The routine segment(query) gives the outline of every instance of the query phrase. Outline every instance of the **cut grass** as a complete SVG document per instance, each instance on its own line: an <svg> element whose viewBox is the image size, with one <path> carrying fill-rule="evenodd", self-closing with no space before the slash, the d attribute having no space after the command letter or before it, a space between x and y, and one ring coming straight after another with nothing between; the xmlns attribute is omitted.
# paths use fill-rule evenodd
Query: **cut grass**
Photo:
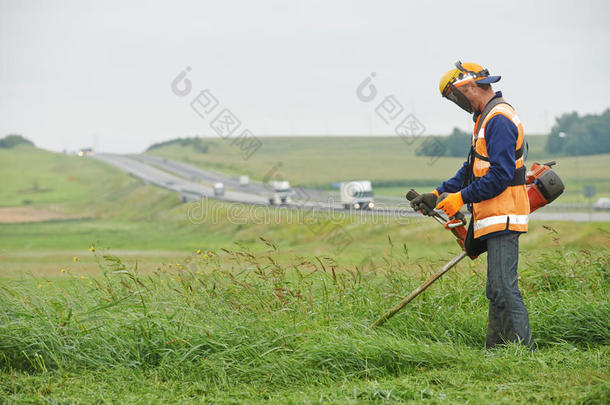
<svg viewBox="0 0 610 405"><path fill-rule="evenodd" d="M465 366L457 362L445 368L421 367L412 373L392 377L336 381L326 384L298 384L272 390L263 385L241 384L220 393L215 389L211 389L195 375L180 380L164 378L157 370L143 370L131 368L112 368L102 375L96 371L66 372L51 372L35 375L16 372L3 374L5 398L19 402L48 401L81 403L85 397L89 402L120 403L208 403L235 404L265 403L284 404L319 404L323 403L346 404L379 403L470 403L475 404L556 403L603 404L610 400L610 388L606 381L608 352L603 350L575 351L570 345L561 345L543 350L535 356L518 357L514 351L507 350L487 358L479 350L448 347L443 349L457 352L475 360Z"/></svg>

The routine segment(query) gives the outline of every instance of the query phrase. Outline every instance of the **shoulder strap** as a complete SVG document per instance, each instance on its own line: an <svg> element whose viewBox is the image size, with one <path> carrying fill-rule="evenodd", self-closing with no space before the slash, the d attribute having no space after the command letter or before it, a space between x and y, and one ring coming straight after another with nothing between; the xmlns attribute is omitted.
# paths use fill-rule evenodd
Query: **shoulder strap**
<svg viewBox="0 0 610 405"><path fill-rule="evenodd" d="M479 159L486 161L489 159L481 155L476 152L476 143L478 140L478 135L482 126L490 112L494 109L493 108L501 104L505 104L512 108L512 106L508 103L507 103L503 97L498 97L491 100L485 107L479 116L477 120L477 124L475 128L474 137L474 144L472 149L472 154ZM517 152L519 156L516 157L517 159L522 156L523 152L523 145Z"/></svg>
<svg viewBox="0 0 610 405"><path fill-rule="evenodd" d="M515 159L518 159L524 156L525 146L526 148L527 143L524 141L519 149L516 150L515 155ZM489 158L481 155L473 148L472 153L475 157L481 160L485 161L489 161Z"/></svg>
<svg viewBox="0 0 610 405"><path fill-rule="evenodd" d="M468 162L467 177L469 177L467 183L470 184L470 182L479 180L479 177L472 176L472 169L474 157L486 161L490 160L476 152L476 143L478 139L478 134L483 123L493 108L500 104L505 104L512 108L510 104L505 101L503 97L498 97L489 102L481 113L477 121L477 122L481 124L476 126L474 134L474 145L471 146ZM515 170L513 178L508 186L525 185L525 173L526 175L525 165ZM528 146L524 138L524 141L521 146L516 152L515 158L518 159L524 155L524 151Z"/></svg>
<svg viewBox="0 0 610 405"><path fill-rule="evenodd" d="M525 165L520 167L515 169L513 177L509 183L508 186L526 185L526 169ZM472 180L474 181L478 181L481 177L479 177L473 176Z"/></svg>
<svg viewBox="0 0 610 405"><path fill-rule="evenodd" d="M503 97L498 97L491 100L485 107L479 116L477 120L479 125L476 126L474 134L476 138L486 117L490 113L493 108L500 104L506 104L513 108L510 104L505 101Z"/></svg>

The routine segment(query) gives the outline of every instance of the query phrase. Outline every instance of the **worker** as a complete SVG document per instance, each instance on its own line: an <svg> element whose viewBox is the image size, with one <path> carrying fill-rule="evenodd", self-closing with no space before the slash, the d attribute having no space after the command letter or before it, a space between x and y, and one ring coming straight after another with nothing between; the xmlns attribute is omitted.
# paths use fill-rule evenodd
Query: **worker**
<svg viewBox="0 0 610 405"><path fill-rule="evenodd" d="M512 106L505 101L501 92L493 92L491 84L500 80L501 76L490 76L488 70L475 63L462 63L458 61L455 68L448 71L441 78L439 88L442 95L473 116L474 124L473 137L469 157L453 178L444 182L431 193L424 193L412 201L412 207L430 216L433 212L425 207L436 207L452 218L465 203L472 215L470 232L474 232L472 242L478 244L482 252L487 250L487 272L486 295L489 300L488 324L485 347L489 349L508 342L518 342L532 349L532 340L527 310L518 287L518 237L528 229L529 201L525 183L524 149L526 144L521 122Z"/></svg>

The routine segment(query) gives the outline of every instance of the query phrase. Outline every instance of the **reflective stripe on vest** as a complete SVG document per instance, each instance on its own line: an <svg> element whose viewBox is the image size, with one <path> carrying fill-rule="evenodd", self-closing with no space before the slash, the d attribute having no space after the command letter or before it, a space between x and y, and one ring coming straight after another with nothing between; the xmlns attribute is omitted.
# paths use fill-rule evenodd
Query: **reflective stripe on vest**
<svg viewBox="0 0 610 405"><path fill-rule="evenodd" d="M474 180L482 177L489 171L490 165L484 136L486 124L495 116L500 114L508 118L514 123L518 130L516 146L515 177L504 191L494 198L473 204L474 232L475 239L493 232L507 229L522 232L526 232L528 228L529 210L529 200L525 185L525 172L523 150L525 142L523 128L520 120L512 107L504 102L497 103L483 116L479 117L482 121L481 125L477 119L473 136L473 145L475 149L473 168Z"/></svg>
<svg viewBox="0 0 610 405"><path fill-rule="evenodd" d="M512 224L527 225L529 219L529 215L500 215L498 216L493 216L482 219L477 220L474 225L474 231L490 226L499 224L506 225L507 221Z"/></svg>

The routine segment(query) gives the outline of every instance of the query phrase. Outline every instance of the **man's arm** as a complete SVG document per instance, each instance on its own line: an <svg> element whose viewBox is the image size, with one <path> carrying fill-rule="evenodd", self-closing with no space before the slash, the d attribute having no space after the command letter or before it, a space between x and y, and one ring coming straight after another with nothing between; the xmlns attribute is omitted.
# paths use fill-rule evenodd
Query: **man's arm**
<svg viewBox="0 0 610 405"><path fill-rule="evenodd" d="M515 151L518 134L518 130L515 124L508 117L501 115L497 115L489 120L486 125L485 134L486 146L489 158L490 167L487 173L477 181L474 182L460 192L464 203L476 203L490 199L502 193L508 186L513 178L515 169Z"/></svg>
<svg viewBox="0 0 610 405"><path fill-rule="evenodd" d="M462 166L458 171L454 177L442 183L436 190L439 195L445 192L452 193L461 190L463 183L464 177L466 174L467 162L464 162Z"/></svg>

